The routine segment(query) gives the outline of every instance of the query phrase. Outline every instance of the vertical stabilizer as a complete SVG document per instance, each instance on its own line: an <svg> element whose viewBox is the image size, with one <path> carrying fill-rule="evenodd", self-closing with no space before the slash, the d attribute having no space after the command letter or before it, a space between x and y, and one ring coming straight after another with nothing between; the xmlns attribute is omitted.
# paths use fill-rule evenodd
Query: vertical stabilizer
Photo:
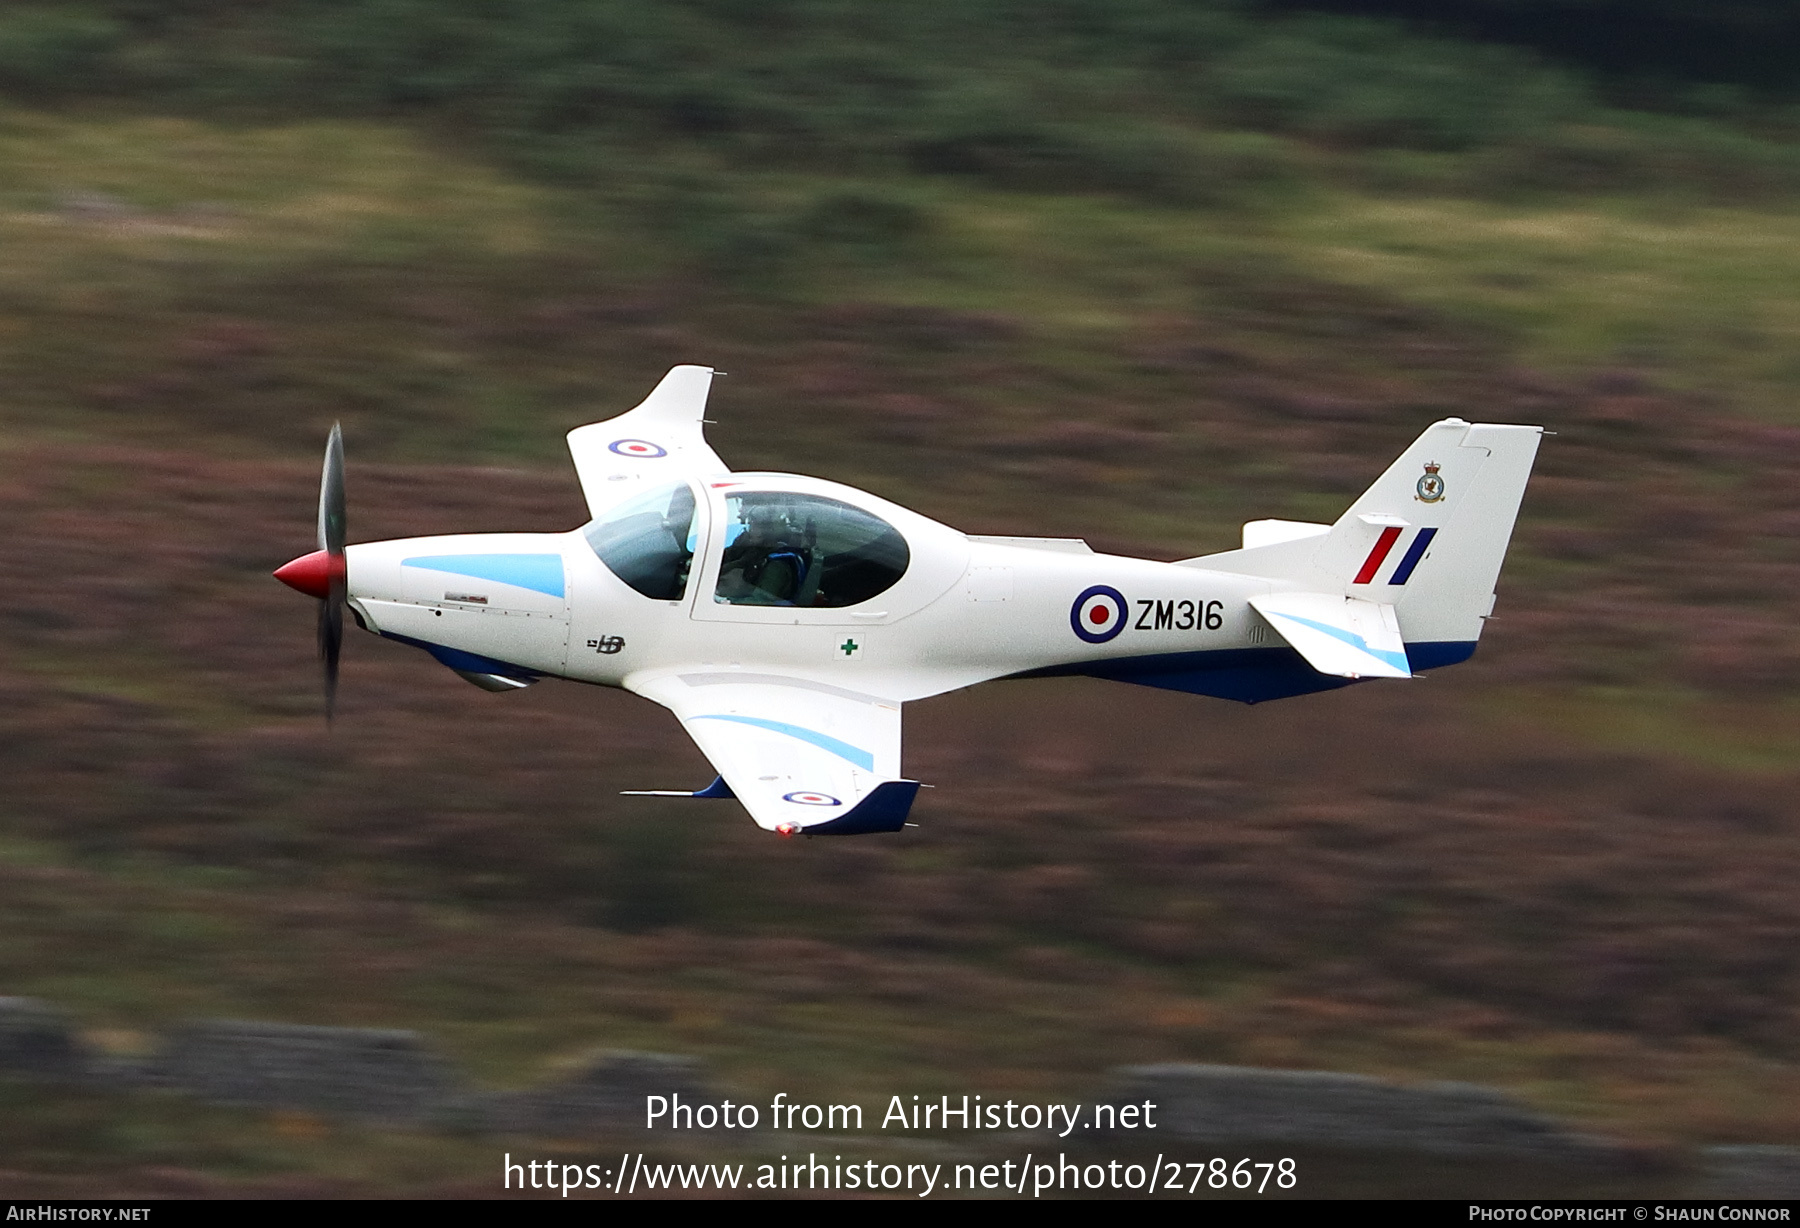
<svg viewBox="0 0 1800 1228"><path fill-rule="evenodd" d="M1186 565L1259 576L1285 582L1276 589L1325 594L1392 607L1415 669L1462 659L1469 654L1494 603L1495 586L1542 434L1541 426L1471 424L1455 417L1431 425L1325 533L1185 561Z"/></svg>

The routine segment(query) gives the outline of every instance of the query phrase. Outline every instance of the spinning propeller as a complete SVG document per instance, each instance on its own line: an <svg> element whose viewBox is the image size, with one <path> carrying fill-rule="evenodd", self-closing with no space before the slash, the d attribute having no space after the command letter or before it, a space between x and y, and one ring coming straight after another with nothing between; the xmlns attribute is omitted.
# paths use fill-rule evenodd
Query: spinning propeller
<svg viewBox="0 0 1800 1228"><path fill-rule="evenodd" d="M318 550L286 563L272 574L293 589L321 600L316 634L322 663L327 719L333 716L343 630L343 614L346 597L345 529L346 523L341 428L334 424L328 440L321 483L318 516Z"/></svg>

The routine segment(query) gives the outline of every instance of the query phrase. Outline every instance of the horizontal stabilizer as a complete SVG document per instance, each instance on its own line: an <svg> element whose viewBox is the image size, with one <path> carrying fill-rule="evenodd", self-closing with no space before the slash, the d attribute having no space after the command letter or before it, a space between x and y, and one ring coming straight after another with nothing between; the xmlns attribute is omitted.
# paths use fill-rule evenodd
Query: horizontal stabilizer
<svg viewBox="0 0 1800 1228"><path fill-rule="evenodd" d="M1287 592L1249 598L1249 602L1318 673L1347 678L1412 677L1394 606L1324 593Z"/></svg>

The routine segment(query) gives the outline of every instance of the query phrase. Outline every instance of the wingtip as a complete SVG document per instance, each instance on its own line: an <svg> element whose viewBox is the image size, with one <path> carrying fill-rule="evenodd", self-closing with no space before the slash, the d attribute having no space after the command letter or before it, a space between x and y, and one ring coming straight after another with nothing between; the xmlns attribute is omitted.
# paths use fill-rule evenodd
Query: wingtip
<svg viewBox="0 0 1800 1228"><path fill-rule="evenodd" d="M911 780L889 780L878 785L847 813L824 823L806 826L803 830L806 835L842 835L869 834L898 831L909 825L907 819L922 783Z"/></svg>

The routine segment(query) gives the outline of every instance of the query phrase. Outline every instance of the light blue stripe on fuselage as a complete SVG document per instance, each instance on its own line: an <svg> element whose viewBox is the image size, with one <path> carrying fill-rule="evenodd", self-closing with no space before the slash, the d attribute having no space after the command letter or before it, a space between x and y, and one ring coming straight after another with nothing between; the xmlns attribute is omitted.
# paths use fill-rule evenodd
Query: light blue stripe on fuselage
<svg viewBox="0 0 1800 1228"><path fill-rule="evenodd" d="M1396 668L1410 671L1409 661L1404 652L1388 652L1372 648L1364 638L1348 630L1306 618L1276 611L1275 616L1306 626L1347 644L1379 660Z"/></svg>
<svg viewBox="0 0 1800 1228"><path fill-rule="evenodd" d="M402 565L499 582L561 598L565 593L562 556L558 554L501 554L497 553L415 557L402 560Z"/></svg>
<svg viewBox="0 0 1800 1228"><path fill-rule="evenodd" d="M717 720L744 724L782 734L807 742L838 756L868 771L874 771L874 758L871 753L828 735L779 721L738 715L710 714L688 718L692 720Z"/></svg>

